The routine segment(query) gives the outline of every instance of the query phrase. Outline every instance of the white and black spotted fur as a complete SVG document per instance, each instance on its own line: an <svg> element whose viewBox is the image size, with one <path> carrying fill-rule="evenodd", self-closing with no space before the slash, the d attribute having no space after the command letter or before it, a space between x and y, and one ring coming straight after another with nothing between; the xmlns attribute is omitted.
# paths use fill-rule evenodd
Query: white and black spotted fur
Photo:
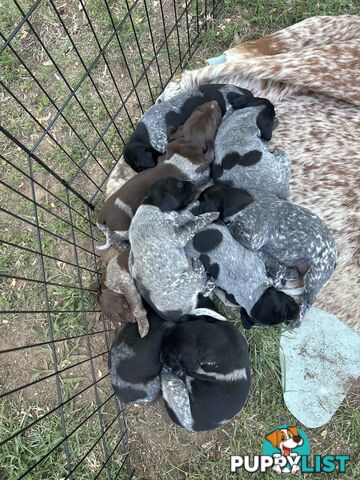
<svg viewBox="0 0 360 480"><path fill-rule="evenodd" d="M116 338L111 347L108 362L112 386L118 397L121 402L128 403L132 402L147 403L153 401L158 395L160 391L160 372L161 368L160 355L162 340L168 326L150 307L146 305L147 314L149 322L149 332L146 337L141 338L136 324L127 324Z"/></svg>
<svg viewBox="0 0 360 480"><path fill-rule="evenodd" d="M200 232L196 234L186 247L186 252L189 257L199 259L217 286L221 288L250 314L252 308L264 291L272 285L271 279L267 276L265 264L257 253L247 249L241 244L234 239L224 223L220 222L216 222L203 228Z"/></svg>
<svg viewBox="0 0 360 480"><path fill-rule="evenodd" d="M237 98L237 104L243 106L254 97L249 90L244 89L230 85L220 84L210 84L208 85L202 85L182 92L167 101L154 105L147 110L141 118L124 151L124 159L134 170L138 172L156 165L158 157L165 152L166 147L168 140L168 133L169 127L173 127L177 128L184 123L191 114L194 109L207 102L212 101L217 101L224 115L230 104L230 99Z"/></svg>
<svg viewBox="0 0 360 480"><path fill-rule="evenodd" d="M334 270L336 263L336 249L335 242L327 227L321 219L309 210L303 207L281 199L274 195L262 193L248 192L238 189L218 185L208 189L202 193L202 207L199 211L214 211L216 201L221 211L220 215L224 220L233 236L246 247L252 250L264 252L277 260L281 264L291 267L296 267L304 277L304 291L301 299L299 320L302 320L307 310L311 307L319 293L329 280ZM233 205L241 205L244 196L243 208L239 208L237 213Z"/></svg>
<svg viewBox="0 0 360 480"><path fill-rule="evenodd" d="M129 232L129 237L131 248L129 264L130 271L141 294L165 320L176 321L185 315L201 315L206 314L218 319L225 319L219 314L211 310L197 307L200 294L207 294L211 291L207 282L206 276L193 270L190 262L185 255L184 246L201 229L218 218L218 213L212 212L197 217L185 210L180 213L174 210L184 209L195 197L196 191L193 185L189 182L182 182L170 178L158 181L151 189L150 194L139 208L132 221Z"/></svg>
<svg viewBox="0 0 360 480"><path fill-rule="evenodd" d="M162 354L164 365L161 374L161 388L166 407L170 416L174 422L191 431L211 430L224 424L236 415L246 402L250 388L250 370L248 352L248 346L245 338L235 326L226 322L213 321L207 317L178 324L166 334L163 341Z"/></svg>
<svg viewBox="0 0 360 480"><path fill-rule="evenodd" d="M233 237L223 222L219 221L205 227L201 232L197 233L187 246L186 251L188 255L199 260L204 266L206 271L217 286L226 292L228 299L241 306L247 312L247 317L254 318L257 323L272 325L280 323L290 323L297 318L299 309L295 301L287 295L275 289L276 284L281 287L281 278L274 274L274 279L267 274L268 270L274 271L273 261L269 270L268 265L268 257L264 259L261 253L252 251L246 248ZM255 315L255 313L266 309L266 314Z"/></svg>
<svg viewBox="0 0 360 480"><path fill-rule="evenodd" d="M272 193L284 199L288 198L291 167L291 158L285 153L277 152L272 154L261 137L264 131L267 138L271 137L275 115L274 107L267 99L255 98L250 106L237 110L230 109L224 117L217 134L214 148L215 160L212 166L211 176L215 183L227 184L234 187L257 190ZM259 117L261 122L259 128Z"/></svg>

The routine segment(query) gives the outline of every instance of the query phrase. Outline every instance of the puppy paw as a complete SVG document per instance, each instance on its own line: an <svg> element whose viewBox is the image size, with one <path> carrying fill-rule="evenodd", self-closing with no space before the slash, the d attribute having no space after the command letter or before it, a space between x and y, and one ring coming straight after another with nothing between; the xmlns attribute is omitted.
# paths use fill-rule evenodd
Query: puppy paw
<svg viewBox="0 0 360 480"><path fill-rule="evenodd" d="M202 214L199 216L206 220L210 223L211 223L218 219L220 215L220 213L218 212L207 212Z"/></svg>
<svg viewBox="0 0 360 480"><path fill-rule="evenodd" d="M298 328L301 324L301 322L300 317L299 319L291 320L285 323L285 324L289 329L293 329Z"/></svg>
<svg viewBox="0 0 360 480"><path fill-rule="evenodd" d="M216 287L216 284L210 281L208 281L202 293L204 297L209 297L212 293Z"/></svg>
<svg viewBox="0 0 360 480"><path fill-rule="evenodd" d="M204 267L204 266L200 260L196 258L193 258L191 259L192 263L192 269L195 274L205 281L206 281L207 277L206 271Z"/></svg>

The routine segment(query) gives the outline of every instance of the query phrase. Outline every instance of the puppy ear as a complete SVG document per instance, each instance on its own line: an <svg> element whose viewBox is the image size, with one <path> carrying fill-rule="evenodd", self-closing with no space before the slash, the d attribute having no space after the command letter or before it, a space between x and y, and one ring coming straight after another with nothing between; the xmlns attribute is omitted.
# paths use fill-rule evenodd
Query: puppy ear
<svg viewBox="0 0 360 480"><path fill-rule="evenodd" d="M185 354L181 354L181 363L185 370L189 372L193 372L197 370L200 366L200 362L187 353L183 353Z"/></svg>
<svg viewBox="0 0 360 480"><path fill-rule="evenodd" d="M99 294L101 290L101 287L100 282L96 281L97 282L93 282L88 288L92 291L90 292L94 294Z"/></svg>
<svg viewBox="0 0 360 480"><path fill-rule="evenodd" d="M177 129L175 126L171 125L168 128L167 132L167 136L168 142L170 142L174 140Z"/></svg>
<svg viewBox="0 0 360 480"><path fill-rule="evenodd" d="M279 296L281 321L284 322L297 319L300 311L299 305L297 304L293 298L283 292L278 292L280 295Z"/></svg>
<svg viewBox="0 0 360 480"><path fill-rule="evenodd" d="M147 148L146 147L144 154L145 161L143 162L144 168L151 168L155 166L156 166L158 157L160 156L160 153L151 147Z"/></svg>
<svg viewBox="0 0 360 480"><path fill-rule="evenodd" d="M272 133L274 129L275 114L275 110L271 102L266 99L258 98L256 104L259 105L264 105L264 107L259 114L257 118L257 125L261 132L262 138L267 141L270 141L272 137Z"/></svg>
<svg viewBox="0 0 360 480"><path fill-rule="evenodd" d="M269 441L273 446L278 448L278 447L280 443L281 435L281 431L277 429L273 432L267 435L266 435L265 439Z"/></svg>
<svg viewBox="0 0 360 480"><path fill-rule="evenodd" d="M297 427L288 427L288 431L290 431L291 432L293 436L299 436Z"/></svg>
<svg viewBox="0 0 360 480"><path fill-rule="evenodd" d="M204 153L204 162L209 165L209 164L213 163L213 162L215 158L213 147L211 142L207 142L205 150L203 153Z"/></svg>
<svg viewBox="0 0 360 480"><path fill-rule="evenodd" d="M240 311L240 316L243 327L244 328L248 330L252 328L254 325L255 324L252 318L247 314L246 310L242 307Z"/></svg>
<svg viewBox="0 0 360 480"><path fill-rule="evenodd" d="M228 101L232 106L235 109L240 109L246 107L253 97L253 96L249 91L249 94L238 94L234 92L230 92L227 96Z"/></svg>
<svg viewBox="0 0 360 480"><path fill-rule="evenodd" d="M162 189L155 189L151 191L151 195L155 204L160 210L164 212L173 211L177 209L178 205L178 201L174 196L167 192L162 191Z"/></svg>

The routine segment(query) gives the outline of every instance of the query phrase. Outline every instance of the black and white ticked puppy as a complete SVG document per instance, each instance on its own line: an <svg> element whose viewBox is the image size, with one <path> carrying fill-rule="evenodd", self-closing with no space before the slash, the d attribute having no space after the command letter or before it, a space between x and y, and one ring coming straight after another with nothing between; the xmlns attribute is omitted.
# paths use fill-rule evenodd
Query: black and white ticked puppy
<svg viewBox="0 0 360 480"><path fill-rule="evenodd" d="M168 137L169 126L176 129L184 123L192 113L194 109L207 102L212 101L217 101L221 109L222 115L224 115L230 104L229 97L240 108L246 105L253 96L249 90L243 89L233 85L217 84L204 84L182 92L172 98L164 102L152 106L144 113L130 138L128 143L124 150L124 158L127 164L129 165L137 172L153 167L157 164L157 160L159 156L165 153Z"/></svg>
<svg viewBox="0 0 360 480"><path fill-rule="evenodd" d="M174 422L191 431L200 431L214 429L226 423L238 413L247 400L250 388L250 371L247 342L245 338L235 326L227 322L214 321L207 317L202 317L193 321L179 323L164 336L162 351L162 358L164 365L161 374L161 388L166 407L171 418Z"/></svg>
<svg viewBox="0 0 360 480"><path fill-rule="evenodd" d="M145 305L149 322L149 334L142 339L139 334L137 324L127 324L118 335L112 345L109 356L108 363L111 381L114 390L121 402L128 403L132 402L147 403L155 400L160 391L160 372L161 368L160 355L162 344L162 340L167 328L168 324L161 319L148 305Z"/></svg>
<svg viewBox="0 0 360 480"><path fill-rule="evenodd" d="M298 326L307 311L314 303L318 294L329 280L335 268L336 262L336 248L334 239L323 221L317 216L306 208L281 199L274 195L233 188L222 185L215 185L201 192L199 212L220 211L220 216L227 225L233 237L249 249L261 252L273 259L281 265L296 268L300 274L304 276L304 289L301 300L299 320L291 326Z"/></svg>
<svg viewBox="0 0 360 480"><path fill-rule="evenodd" d="M195 216L184 208L195 199L196 189L192 183L187 181L180 181L170 177L158 181L150 188L150 193L139 207L130 225L129 236L131 249L129 261L130 272L141 295L150 303L160 316L169 321L177 321L186 315L208 315L224 321L224 317L211 309L199 308L199 295L209 295L215 284L208 284L205 272L196 272L185 254L185 245L193 236L205 226L218 218L218 213L212 212L199 216Z"/></svg>
<svg viewBox="0 0 360 480"><path fill-rule="evenodd" d="M285 153L277 152L272 154L264 141L271 139L275 118L275 109L269 100L261 98L253 98L243 109L229 109L224 117L217 134L214 147L215 160L212 166L211 176L215 184L220 183L239 188L263 191L274 194L284 199L288 197L290 173L291 169L291 158ZM237 107L237 99L234 97L233 104Z"/></svg>
<svg viewBox="0 0 360 480"><path fill-rule="evenodd" d="M187 255L200 261L215 284L220 288L225 291L230 301L236 303L245 309L247 315L257 323L269 325L284 323L290 324L298 318L299 308L293 298L274 288L275 281L267 275L267 271L264 260L260 254L246 248L233 237L223 222L219 221L207 226L194 236L187 246L186 251Z"/></svg>

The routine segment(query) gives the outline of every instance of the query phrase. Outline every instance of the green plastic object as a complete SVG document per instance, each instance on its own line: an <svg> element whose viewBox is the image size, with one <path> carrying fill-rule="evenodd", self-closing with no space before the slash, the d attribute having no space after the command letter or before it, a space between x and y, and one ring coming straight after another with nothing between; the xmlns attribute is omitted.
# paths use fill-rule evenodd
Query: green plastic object
<svg viewBox="0 0 360 480"><path fill-rule="evenodd" d="M226 55L224 54L221 55L207 59L207 63L210 65L216 65L224 63L226 63L227 59Z"/></svg>
<svg viewBox="0 0 360 480"><path fill-rule="evenodd" d="M282 373L284 400L290 412L305 426L309 428L317 428L328 423L344 399L351 386L360 377L360 335L347 326L335 316L319 309L311 308L308 312L299 328L292 331L283 331L280 340L280 361Z"/></svg>

